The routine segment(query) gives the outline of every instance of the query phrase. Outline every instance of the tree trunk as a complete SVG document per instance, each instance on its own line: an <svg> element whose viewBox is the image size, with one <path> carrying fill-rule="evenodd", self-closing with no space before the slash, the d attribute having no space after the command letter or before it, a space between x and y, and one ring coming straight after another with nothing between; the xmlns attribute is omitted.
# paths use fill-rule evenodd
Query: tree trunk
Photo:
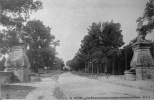
<svg viewBox="0 0 154 100"><path fill-rule="evenodd" d="M112 71L113 76L114 74L114 66L115 68L114 63L114 59L113 61L113 65L112 68L113 66Z"/></svg>
<svg viewBox="0 0 154 100"><path fill-rule="evenodd" d="M86 69L86 61L85 64L85 74L87 70Z"/></svg>
<svg viewBox="0 0 154 100"><path fill-rule="evenodd" d="M89 60L88 62L88 74L89 72Z"/></svg>
<svg viewBox="0 0 154 100"><path fill-rule="evenodd" d="M99 66L97 66L97 74L99 74Z"/></svg>
<svg viewBox="0 0 154 100"><path fill-rule="evenodd" d="M106 63L104 64L105 66L104 72L107 73L107 64Z"/></svg>
<svg viewBox="0 0 154 100"><path fill-rule="evenodd" d="M92 68L92 75L93 73L93 61L91 62Z"/></svg>
<svg viewBox="0 0 154 100"><path fill-rule="evenodd" d="M127 71L127 54L125 50L125 65Z"/></svg>
<svg viewBox="0 0 154 100"><path fill-rule="evenodd" d="M119 65L119 61L118 63L118 76L120 72Z"/></svg>

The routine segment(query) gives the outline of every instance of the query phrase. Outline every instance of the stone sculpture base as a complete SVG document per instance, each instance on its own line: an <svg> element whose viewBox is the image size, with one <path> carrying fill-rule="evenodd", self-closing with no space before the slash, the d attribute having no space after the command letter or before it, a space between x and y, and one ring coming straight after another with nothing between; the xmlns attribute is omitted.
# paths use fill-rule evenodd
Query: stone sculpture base
<svg viewBox="0 0 154 100"><path fill-rule="evenodd" d="M30 76L29 78L30 72L31 71L27 68L21 68L19 69L14 69L13 72L14 76L16 77L19 82L29 82L30 80Z"/></svg>
<svg viewBox="0 0 154 100"><path fill-rule="evenodd" d="M4 72L12 72L13 70L13 68L6 68L5 67Z"/></svg>
<svg viewBox="0 0 154 100"><path fill-rule="evenodd" d="M136 68L136 79L139 80L151 79L154 80L154 67L147 68L137 67Z"/></svg>
<svg viewBox="0 0 154 100"><path fill-rule="evenodd" d="M12 78L13 74L12 72L8 72L0 71L0 82L3 83L9 83L13 82Z"/></svg>
<svg viewBox="0 0 154 100"><path fill-rule="evenodd" d="M127 69L124 73L125 75L124 79L126 80L135 81L136 80L135 76L135 72L131 72L128 70Z"/></svg>

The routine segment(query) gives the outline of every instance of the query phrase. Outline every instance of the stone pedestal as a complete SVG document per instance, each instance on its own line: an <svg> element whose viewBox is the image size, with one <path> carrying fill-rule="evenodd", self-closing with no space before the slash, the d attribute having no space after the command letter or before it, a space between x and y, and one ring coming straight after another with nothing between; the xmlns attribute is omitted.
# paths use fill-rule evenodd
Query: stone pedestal
<svg viewBox="0 0 154 100"><path fill-rule="evenodd" d="M136 70L136 79L140 80L151 79L153 80L154 78L154 68L153 67L147 68L141 67L137 67Z"/></svg>
<svg viewBox="0 0 154 100"><path fill-rule="evenodd" d="M12 79L13 77L12 78L13 74L12 72L8 72L0 71L0 82L3 83L10 83L14 81Z"/></svg>
<svg viewBox="0 0 154 100"><path fill-rule="evenodd" d="M150 76L153 81L154 79L154 66L153 66L149 68Z"/></svg>
<svg viewBox="0 0 154 100"><path fill-rule="evenodd" d="M15 44L15 45L11 47L8 58L6 59L5 66L6 67L5 72L13 72L13 81L16 82L29 82L30 78L29 77L30 72L29 67L30 69L30 64L27 57L26 52L26 44L24 43L19 43Z"/></svg>
<svg viewBox="0 0 154 100"><path fill-rule="evenodd" d="M154 61L152 57L150 52L151 42L146 40L142 38L142 35L139 35L137 38L137 42L132 45L133 50L134 52L133 57L131 62L131 66L132 68L130 69L134 69L136 72L136 78L137 80L152 79L153 81L154 77Z"/></svg>
<svg viewBox="0 0 154 100"><path fill-rule="evenodd" d="M135 74L135 72L131 72L128 70L127 70L124 72L125 76L125 80L131 80L132 81L136 79Z"/></svg>
<svg viewBox="0 0 154 100"><path fill-rule="evenodd" d="M140 67L137 67L136 70L136 79L141 80L147 79L150 78L150 74L149 69Z"/></svg>
<svg viewBox="0 0 154 100"><path fill-rule="evenodd" d="M30 70L27 68L22 68L14 70L13 69L13 73L19 82L29 82L30 80L29 76L30 74Z"/></svg>
<svg viewBox="0 0 154 100"><path fill-rule="evenodd" d="M12 72L13 70L13 68L6 68L5 67L4 72Z"/></svg>

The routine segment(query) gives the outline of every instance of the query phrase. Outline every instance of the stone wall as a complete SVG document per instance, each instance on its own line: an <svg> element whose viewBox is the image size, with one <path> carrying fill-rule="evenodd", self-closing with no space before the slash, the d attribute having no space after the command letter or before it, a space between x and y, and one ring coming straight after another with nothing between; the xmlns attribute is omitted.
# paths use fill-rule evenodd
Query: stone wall
<svg viewBox="0 0 154 100"><path fill-rule="evenodd" d="M0 81L1 83L5 83L20 82L29 82L30 80L30 74L29 76L30 72L29 69L25 68L27 69L20 69L6 72L2 71L0 71Z"/></svg>
<svg viewBox="0 0 154 100"><path fill-rule="evenodd" d="M0 82L3 83L9 83L13 82L13 73L12 72L8 72L0 71Z"/></svg>

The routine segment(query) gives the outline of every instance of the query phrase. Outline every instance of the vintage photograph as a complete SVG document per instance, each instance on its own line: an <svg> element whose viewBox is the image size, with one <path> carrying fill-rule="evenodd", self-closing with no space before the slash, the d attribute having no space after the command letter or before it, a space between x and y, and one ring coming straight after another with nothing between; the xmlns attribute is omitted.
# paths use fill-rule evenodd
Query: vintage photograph
<svg viewBox="0 0 154 100"><path fill-rule="evenodd" d="M0 100L4 100L8 99L13 100L90 100L154 100L154 0L0 0Z"/></svg>

